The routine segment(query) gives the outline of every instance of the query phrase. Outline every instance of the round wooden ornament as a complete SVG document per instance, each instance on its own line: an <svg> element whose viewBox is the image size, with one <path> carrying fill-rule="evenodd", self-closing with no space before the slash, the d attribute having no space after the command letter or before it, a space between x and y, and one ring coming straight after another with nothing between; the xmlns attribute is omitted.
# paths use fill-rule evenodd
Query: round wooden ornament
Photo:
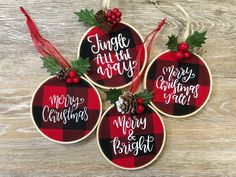
<svg viewBox="0 0 236 177"><path fill-rule="evenodd" d="M129 24L124 22L120 22L112 27L110 31L108 32L100 28L95 26L90 28L85 34L82 39L78 47L78 57L87 58L89 59L90 67L89 72L84 76L91 82L98 87L105 89L115 88L118 89L126 87L131 84L134 73L134 69L137 65L136 61L136 57L139 50L142 50L140 57L140 65L141 69L140 72L142 73L146 64L147 56L146 46L142 37L138 31L134 27Z"/></svg>
<svg viewBox="0 0 236 177"><path fill-rule="evenodd" d="M212 89L212 77L209 68L204 60L198 55L194 53L188 53L191 55L187 57L180 60L176 60L175 51L165 51L156 57L149 65L145 73L144 80L144 86L147 90L152 91L154 95L150 104L161 113L167 116L175 118L181 118L188 117L196 113L203 108L209 99Z"/></svg>
<svg viewBox="0 0 236 177"><path fill-rule="evenodd" d="M165 127L163 122L158 113L150 106L145 106L144 112L140 114L122 114L118 112L116 107L113 105L105 111L98 126L97 133L97 141L99 148L106 160L115 166L122 169L130 170L134 170L146 167L156 160L160 154L164 146L166 137Z"/></svg>
<svg viewBox="0 0 236 177"><path fill-rule="evenodd" d="M100 96L96 89L88 80L83 77L80 78L80 82L77 84L67 84L64 80L60 80L55 77L50 77L44 81L36 90L31 103L31 109L32 119L37 129L43 136L52 141L63 144L69 144L78 142L84 139L90 135L95 129L98 123L101 116L102 110L102 104Z"/></svg>

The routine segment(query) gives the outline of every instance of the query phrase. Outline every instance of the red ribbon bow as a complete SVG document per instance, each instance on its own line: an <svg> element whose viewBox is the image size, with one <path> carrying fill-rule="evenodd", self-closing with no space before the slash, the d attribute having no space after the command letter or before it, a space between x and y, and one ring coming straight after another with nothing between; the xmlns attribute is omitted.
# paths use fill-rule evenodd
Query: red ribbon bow
<svg viewBox="0 0 236 177"><path fill-rule="evenodd" d="M55 58L55 59L61 66L66 68L70 68L70 65L66 60L54 46L47 40L42 37L39 32L37 28L37 27L34 22L24 9L23 7L20 7L21 12L25 15L26 19L26 23L27 23L32 40L36 48L43 57L51 56Z"/></svg>
<svg viewBox="0 0 236 177"><path fill-rule="evenodd" d="M70 68L70 65L66 60L54 46L47 40L42 37L39 32L34 22L24 9L23 7L20 7L21 12L25 15L27 24L32 38L32 40L36 48L43 57L51 56L55 58L58 63L63 67L68 68ZM143 48L140 48L136 57L136 62L137 64L135 68L131 86L130 91L133 93L137 90L142 80L143 75L146 69L146 66L142 75L140 75L140 64L141 52L143 52ZM145 39L143 43L144 44L145 44L149 37L152 36L148 44L147 49L147 64L150 58L150 53L152 45L153 42L157 34L161 29L166 22L166 19L163 19L156 29L151 32Z"/></svg>
<svg viewBox="0 0 236 177"><path fill-rule="evenodd" d="M141 76L140 71L141 52L143 52L143 48L140 48L136 57L136 62L137 64L135 68L134 73L130 90L130 92L135 93L137 90L141 82L147 66L145 66L144 70ZM144 45L147 41L148 39L152 34L152 36L147 46L147 64L149 61L150 57L150 53L153 42L157 34L162 28L165 23L166 23L166 19L163 19L159 25L158 25L156 29L155 29L149 34L148 35L145 39L143 43Z"/></svg>

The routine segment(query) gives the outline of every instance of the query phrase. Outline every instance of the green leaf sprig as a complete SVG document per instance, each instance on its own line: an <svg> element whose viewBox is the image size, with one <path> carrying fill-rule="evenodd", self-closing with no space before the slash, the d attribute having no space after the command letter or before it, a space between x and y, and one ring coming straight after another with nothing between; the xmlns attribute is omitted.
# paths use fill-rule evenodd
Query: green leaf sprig
<svg viewBox="0 0 236 177"><path fill-rule="evenodd" d="M190 47L190 51L191 51L195 50L193 49L197 47L202 47L202 44L204 44L206 39L207 39L205 36L207 32L208 31L205 31L201 33L197 31L195 31L192 35L188 37L186 41L189 45Z"/></svg>
<svg viewBox="0 0 236 177"><path fill-rule="evenodd" d="M79 76L84 75L82 74L87 74L88 71L90 66L89 61L89 59L85 59L81 57L80 57L76 60L71 62L71 69L76 71ZM48 72L52 75L55 75L58 70L59 69L63 67L57 62L55 58L51 56L46 56L48 57L44 57L40 58L43 60L43 68L46 68Z"/></svg>
<svg viewBox="0 0 236 177"><path fill-rule="evenodd" d="M201 48L207 38L205 37L207 32L208 31L201 32L195 31L193 34L188 37L186 41L190 48L189 49L190 52L192 52L197 48ZM178 36L176 35L172 35L168 37L169 39L166 45L167 45L168 49L171 51L177 51L178 49L178 44L179 46L178 40Z"/></svg>
<svg viewBox="0 0 236 177"><path fill-rule="evenodd" d="M60 64L56 61L54 57L50 56L46 56L48 57L41 57L41 58L43 61L43 68L46 68L48 72L52 75L55 75L58 69L61 68Z"/></svg>
<svg viewBox="0 0 236 177"><path fill-rule="evenodd" d="M153 92L151 92L146 89L144 90L143 91L138 93L134 95L136 99L141 98L143 99L143 103L146 107L152 99L153 97Z"/></svg>
<svg viewBox="0 0 236 177"><path fill-rule="evenodd" d="M93 9L90 10L86 8L85 10L81 9L83 10L80 10L80 12L75 12L76 15L79 16L79 21L84 22L88 27L97 26L99 25L96 19L95 18L95 14Z"/></svg>
<svg viewBox="0 0 236 177"><path fill-rule="evenodd" d="M178 40L178 36L174 35L170 35L172 36L168 36L169 39L167 44L165 45L167 45L169 50L174 51L178 50L178 44L179 46Z"/></svg>
<svg viewBox="0 0 236 177"><path fill-rule="evenodd" d="M121 94L122 96L122 91L119 89L110 89L109 91L105 91L105 92L107 96L106 97L106 101L110 101L111 104L115 104L115 103L118 99Z"/></svg>
<svg viewBox="0 0 236 177"><path fill-rule="evenodd" d="M89 59L85 59L80 57L80 58L76 60L71 62L72 66L71 65L71 69L76 71L79 76L84 75L82 74L87 74L88 71L90 66L89 61Z"/></svg>
<svg viewBox="0 0 236 177"><path fill-rule="evenodd" d="M119 89L110 89L109 91L105 91L106 95L107 95L106 100L106 101L110 101L112 103L110 104L115 104L116 101L118 101L119 96L122 95L122 91ZM133 96L137 99L142 97L143 103L146 107L152 99L153 97L153 92L151 92L145 89L144 91L143 89L143 91L136 94Z"/></svg>

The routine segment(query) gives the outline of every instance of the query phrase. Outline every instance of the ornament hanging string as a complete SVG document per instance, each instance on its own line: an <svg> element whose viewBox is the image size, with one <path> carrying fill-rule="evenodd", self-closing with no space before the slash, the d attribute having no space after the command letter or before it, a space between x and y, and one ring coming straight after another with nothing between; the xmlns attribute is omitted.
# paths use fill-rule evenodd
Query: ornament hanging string
<svg viewBox="0 0 236 177"><path fill-rule="evenodd" d="M36 25L29 15L28 14L23 7L20 7L21 12L25 15L26 19L26 21L29 31L31 35L32 40L36 48L40 54L44 57L50 56L54 57L57 62L63 67L66 68L70 68L70 65L66 60L54 46L47 40L42 37L39 32Z"/></svg>
<svg viewBox="0 0 236 177"><path fill-rule="evenodd" d="M134 70L134 73L130 90L130 92L135 93L137 90L142 80L143 77L143 73L141 76L140 71L141 53L143 52L143 48L139 48L138 54L137 54L136 58L136 62L137 64ZM145 44L150 36L151 36L151 38L149 42L148 41L147 50L147 63L149 62L151 49L153 42L157 34L162 28L165 23L166 23L166 19L163 19L159 25L158 25L156 29L154 29L151 33L147 35L143 43L144 44ZM146 67L145 65L144 71L145 73Z"/></svg>
<svg viewBox="0 0 236 177"><path fill-rule="evenodd" d="M179 21L181 22L182 20L179 18L169 13L164 10L160 6L161 3L169 4L173 6L175 6L184 14L186 23L186 29L183 35L183 39L185 42L188 37L190 33L190 21L191 19L189 15L184 8L180 5L176 3L169 3L164 1L154 0L150 0L150 2L155 4L155 5L158 9L166 14L167 14L175 18ZM191 27L191 34L193 30Z"/></svg>
<svg viewBox="0 0 236 177"><path fill-rule="evenodd" d="M103 0L103 7L105 10L109 9L110 1L111 0Z"/></svg>

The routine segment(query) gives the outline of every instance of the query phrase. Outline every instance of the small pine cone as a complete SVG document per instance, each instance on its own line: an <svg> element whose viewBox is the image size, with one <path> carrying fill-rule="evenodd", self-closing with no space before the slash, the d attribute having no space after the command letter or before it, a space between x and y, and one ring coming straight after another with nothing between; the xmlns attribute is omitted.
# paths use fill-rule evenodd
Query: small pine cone
<svg viewBox="0 0 236 177"><path fill-rule="evenodd" d="M106 32L109 32L112 28L113 25L111 25L113 24L107 21L104 21L104 22L100 24L100 28Z"/></svg>
<svg viewBox="0 0 236 177"><path fill-rule="evenodd" d="M134 96L131 92L124 92L120 97L119 95L118 101L116 101L117 110L123 114L134 114L136 112L137 104L136 100Z"/></svg>
<svg viewBox="0 0 236 177"><path fill-rule="evenodd" d="M97 12L95 16L96 21L100 24L101 23L103 23L106 19L106 12L102 10L101 10Z"/></svg>
<svg viewBox="0 0 236 177"><path fill-rule="evenodd" d="M65 80L67 78L69 70L68 68L59 68L56 73L56 75L57 79L61 80Z"/></svg>

